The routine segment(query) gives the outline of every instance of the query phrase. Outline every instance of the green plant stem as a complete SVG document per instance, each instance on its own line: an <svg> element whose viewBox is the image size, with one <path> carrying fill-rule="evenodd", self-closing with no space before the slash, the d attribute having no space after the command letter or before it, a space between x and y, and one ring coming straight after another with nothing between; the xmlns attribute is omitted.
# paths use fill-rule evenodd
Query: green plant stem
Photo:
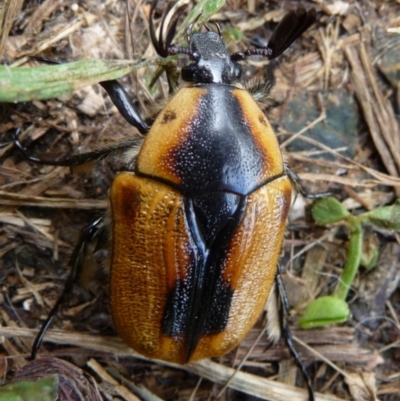
<svg viewBox="0 0 400 401"><path fill-rule="evenodd" d="M361 258L362 250L362 239L363 237L361 224L355 222L351 223L350 230L350 235L348 255L347 263L346 264L341 275L338 283L333 294L333 296L340 299L345 300L348 294L348 292L356 274L359 267Z"/></svg>

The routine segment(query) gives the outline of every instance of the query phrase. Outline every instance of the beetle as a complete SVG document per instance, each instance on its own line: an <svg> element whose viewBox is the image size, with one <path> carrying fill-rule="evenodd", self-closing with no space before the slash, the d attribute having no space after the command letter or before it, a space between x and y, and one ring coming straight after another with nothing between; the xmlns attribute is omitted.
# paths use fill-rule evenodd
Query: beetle
<svg viewBox="0 0 400 401"><path fill-rule="evenodd" d="M315 9L290 11L275 29L266 47L250 49L230 55L225 46L220 30L188 31L188 47L172 44L180 11L173 17L164 35L164 18L157 36L153 21L157 1L153 1L150 13L150 34L153 45L160 57L182 54L189 57L190 62L182 68L181 77L185 84L174 94L150 127L118 81L100 82L122 115L144 136L144 140L131 139L103 149L56 161L38 159L30 155L15 135L14 144L29 160L53 165L72 166L107 157L118 152L123 152L124 166L114 179L110 192L111 215L94 220L82 233L70 260L71 271L64 290L37 337L33 349L33 358L42 340L44 333L82 268L82 260L87 243L106 236L109 224L112 250L109 290L110 307L116 331L129 346L145 356L183 364L205 358L221 356L236 347L254 325L266 303L277 276L277 268L289 210L293 185L306 195L295 174L285 165L277 139L270 123L248 90L238 87L242 72L240 61L252 56L260 56L272 60L279 56L316 21Z"/></svg>

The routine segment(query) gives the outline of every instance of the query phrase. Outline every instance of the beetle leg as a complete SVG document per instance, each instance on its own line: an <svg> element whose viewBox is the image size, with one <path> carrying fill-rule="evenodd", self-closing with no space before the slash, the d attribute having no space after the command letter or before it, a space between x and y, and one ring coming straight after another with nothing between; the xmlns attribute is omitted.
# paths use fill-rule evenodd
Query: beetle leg
<svg viewBox="0 0 400 401"><path fill-rule="evenodd" d="M289 178L297 192L298 192L305 197L311 199L318 199L330 196L333 194L329 191L325 192L313 193L309 193L303 186L301 182L300 178L293 170L286 166L285 168L285 172L286 174Z"/></svg>
<svg viewBox="0 0 400 401"><path fill-rule="evenodd" d="M84 164L91 161L101 160L106 158L113 154L126 151L130 149L138 147L142 141L142 138L134 138L111 145L107 147L90 152L75 155L59 160L50 160L37 158L29 154L28 150L19 142L20 129L14 130L13 139L15 147L30 161L46 165L61 166L67 166L71 167Z"/></svg>
<svg viewBox="0 0 400 401"><path fill-rule="evenodd" d="M251 48L243 52L239 52L232 55L231 59L235 61L240 61L246 59L247 57L257 55L265 57L272 60L284 53L296 39L300 37L317 19L315 9L311 9L307 12L304 8L300 8L296 11L291 11L285 15L273 32L271 37L266 47Z"/></svg>
<svg viewBox="0 0 400 401"><path fill-rule="evenodd" d="M146 134L149 130L149 126L141 116L138 110L121 84L116 80L111 80L107 81L98 82L106 91L114 104L117 108L120 113L125 119L131 125L138 129L141 134ZM63 64L61 62L56 60L50 59L46 57L42 57L32 56L30 58L50 64L55 65Z"/></svg>
<svg viewBox="0 0 400 401"><path fill-rule="evenodd" d="M255 100L259 102L265 99L269 100L268 104L273 102L268 98L276 82L276 77L275 79L274 71L276 67L276 63L273 61L271 61L266 68L264 72L264 81L253 81L255 80L250 81L250 85L246 86L246 88L250 93Z"/></svg>
<svg viewBox="0 0 400 401"><path fill-rule="evenodd" d="M150 127L141 116L138 110L123 87L118 81L114 80L107 81L98 82L107 92L115 106L128 123L138 129L141 134L145 134L149 131Z"/></svg>
<svg viewBox="0 0 400 401"><path fill-rule="evenodd" d="M37 353L43 340L45 333L50 326L60 307L64 302L66 298L71 292L73 285L77 280L82 270L86 248L89 242L104 235L105 226L104 223L104 216L103 216L93 221L86 227L82 231L70 259L69 264L71 267L68 277L64 285L63 291L50 312L36 337L32 348L31 359L35 359Z"/></svg>
<svg viewBox="0 0 400 401"><path fill-rule="evenodd" d="M282 305L281 310L281 315L280 317L282 330L285 341L296 363L300 369L307 386L308 393L309 397L309 401L315 401L315 396L312 381L293 343L293 336L289 327L288 322L289 304L283 282L281 276L281 270L278 264L278 270L276 280Z"/></svg>

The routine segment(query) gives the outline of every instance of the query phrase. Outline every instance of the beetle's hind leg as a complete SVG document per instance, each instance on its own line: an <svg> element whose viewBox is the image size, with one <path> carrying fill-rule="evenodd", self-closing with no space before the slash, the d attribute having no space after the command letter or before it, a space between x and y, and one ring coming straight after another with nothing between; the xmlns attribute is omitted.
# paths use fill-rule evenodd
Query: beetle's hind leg
<svg viewBox="0 0 400 401"><path fill-rule="evenodd" d="M84 164L90 162L104 159L114 154L129 151L127 150L138 148L143 140L144 139L139 137L116 143L106 147L90 152L75 155L58 160L52 160L40 158L31 155L27 149L22 144L19 139L21 129L14 130L13 140L15 147L21 152L22 152L26 159L33 162L47 165L72 167Z"/></svg>
<svg viewBox="0 0 400 401"><path fill-rule="evenodd" d="M64 286L63 291L48 315L39 332L36 337L32 348L31 359L35 359L37 353L43 340L45 333L50 326L54 318L57 314L61 306L65 301L68 295L72 292L73 286L76 283L80 276L83 268L85 255L88 244L94 240L98 240L98 246L104 245L104 239L107 235L108 226L105 222L105 217L103 216L94 220L82 230L78 241L74 249L68 264L71 268Z"/></svg>
<svg viewBox="0 0 400 401"><path fill-rule="evenodd" d="M333 194L329 191L325 192L313 193L309 193L303 186L301 182L300 177L291 169L287 166L285 166L285 172L287 176L288 176L294 187L296 191L305 197L311 199L319 199L330 196Z"/></svg>
<svg viewBox="0 0 400 401"><path fill-rule="evenodd" d="M288 347L296 363L300 369L304 379L306 383L307 388L309 397L309 401L315 401L315 395L311 378L306 369L293 343L294 342L293 338L288 322L288 316L290 308L283 282L281 276L281 272L279 264L276 279L276 281L279 293L279 297L281 301L281 308L280 319L283 336Z"/></svg>

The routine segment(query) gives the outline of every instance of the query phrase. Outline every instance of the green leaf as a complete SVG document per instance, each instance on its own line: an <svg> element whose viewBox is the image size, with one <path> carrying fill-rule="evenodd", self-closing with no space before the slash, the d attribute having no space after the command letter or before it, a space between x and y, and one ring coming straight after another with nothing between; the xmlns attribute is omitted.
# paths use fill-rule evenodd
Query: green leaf
<svg viewBox="0 0 400 401"><path fill-rule="evenodd" d="M186 34L186 30L189 25L198 19L196 23L198 26L207 22L212 16L218 12L221 7L225 4L226 0L200 0L196 5L189 13L181 25L175 37L179 40L182 37Z"/></svg>
<svg viewBox="0 0 400 401"><path fill-rule="evenodd" d="M84 60L70 63L36 67L16 67L0 66L0 102L20 102L38 99L48 99L68 94L79 88L102 81L116 79L124 75L149 63L149 62L142 63L126 60Z"/></svg>
<svg viewBox="0 0 400 401"><path fill-rule="evenodd" d="M38 380L36 381L23 381L12 384L9 384L0 388L0 401L30 401L34 400L47 401L56 401L58 398L58 394L59 380L58 375L54 374Z"/></svg>
<svg viewBox="0 0 400 401"><path fill-rule="evenodd" d="M225 0L206 0L202 3L204 3L203 12L205 19L206 17L205 21L209 21L210 17L217 13L221 7L225 4Z"/></svg>
<svg viewBox="0 0 400 401"><path fill-rule="evenodd" d="M400 199L397 199L394 205L379 208L374 210L363 214L358 217L362 224L368 224L373 225L380 228L397 231L400 231Z"/></svg>
<svg viewBox="0 0 400 401"><path fill-rule="evenodd" d="M348 306L345 301L331 296L326 296L315 299L307 306L304 315L299 320L299 326L305 329L319 327L324 327L330 325L347 321L350 314Z"/></svg>
<svg viewBox="0 0 400 401"><path fill-rule="evenodd" d="M326 225L338 222L344 219L349 216L349 212L345 209L339 201L332 197L328 197L323 199L317 200L313 205L311 211L314 219L317 223L322 225Z"/></svg>

